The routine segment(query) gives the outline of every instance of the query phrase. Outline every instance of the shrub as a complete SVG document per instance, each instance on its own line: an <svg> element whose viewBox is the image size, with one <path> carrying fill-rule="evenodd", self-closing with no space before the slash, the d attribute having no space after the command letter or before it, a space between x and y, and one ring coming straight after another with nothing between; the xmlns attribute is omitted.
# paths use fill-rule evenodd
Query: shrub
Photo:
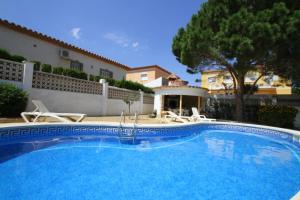
<svg viewBox="0 0 300 200"><path fill-rule="evenodd" d="M269 105L265 106L261 106L258 111L258 122L262 124L286 128L293 128L294 126L294 121L298 111L297 109L291 106L270 105Z"/></svg>
<svg viewBox="0 0 300 200"><path fill-rule="evenodd" d="M54 67L53 70L52 74L53 73L54 74L63 75L64 71L64 68L60 67Z"/></svg>
<svg viewBox="0 0 300 200"><path fill-rule="evenodd" d="M113 86L115 86L117 81L115 79L109 78L102 78L105 79L108 83L108 85ZM99 80L102 79L101 77Z"/></svg>
<svg viewBox="0 0 300 200"><path fill-rule="evenodd" d="M136 82L123 80L117 81L119 80L113 80L115 81L114 86L122 88L124 88L132 90L141 90L147 93L153 93L152 89L144 86L144 85L141 84Z"/></svg>
<svg viewBox="0 0 300 200"><path fill-rule="evenodd" d="M95 81L95 75L94 77L91 73L89 76L89 80L91 81Z"/></svg>
<svg viewBox="0 0 300 200"><path fill-rule="evenodd" d="M3 117L13 117L20 116L20 113L24 111L26 107L27 103L27 93L22 90L16 87L15 85L6 83L0 83L0 100L1 98L0 105L0 116Z"/></svg>
<svg viewBox="0 0 300 200"><path fill-rule="evenodd" d="M99 80L102 78L99 76L95 76L94 79L94 81L99 82Z"/></svg>
<svg viewBox="0 0 300 200"><path fill-rule="evenodd" d="M86 80L88 80L88 75L84 72L79 72L79 77L78 78Z"/></svg>
<svg viewBox="0 0 300 200"><path fill-rule="evenodd" d="M76 70L68 68L66 69L64 69L64 71L63 75L75 78L87 80L88 75L84 72L83 72Z"/></svg>
<svg viewBox="0 0 300 200"><path fill-rule="evenodd" d="M52 71L52 66L49 64L44 64L40 67L42 68L41 71L49 73L53 72Z"/></svg>
<svg viewBox="0 0 300 200"><path fill-rule="evenodd" d="M11 56L10 60L17 62L21 62L26 60L26 58L22 56L18 55L14 55L12 56Z"/></svg>
<svg viewBox="0 0 300 200"><path fill-rule="evenodd" d="M78 74L76 70L73 70L69 68L66 68L63 73L63 75L75 78L79 77L78 76Z"/></svg>
<svg viewBox="0 0 300 200"><path fill-rule="evenodd" d="M37 61L32 61L34 64L34 70L36 71L40 71L41 62Z"/></svg>
<svg viewBox="0 0 300 200"><path fill-rule="evenodd" d="M0 49L0 58L10 60L11 59L11 55L8 53L9 52L4 49Z"/></svg>

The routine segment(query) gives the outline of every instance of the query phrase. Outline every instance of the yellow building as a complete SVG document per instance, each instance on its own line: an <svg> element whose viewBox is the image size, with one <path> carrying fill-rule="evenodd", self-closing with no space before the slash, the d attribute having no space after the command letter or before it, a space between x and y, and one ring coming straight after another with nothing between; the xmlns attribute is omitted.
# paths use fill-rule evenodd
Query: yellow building
<svg viewBox="0 0 300 200"><path fill-rule="evenodd" d="M222 70L210 70L206 71L201 71L201 82L202 80L201 86L208 89L208 93L213 94L233 94L233 81L229 72ZM291 86L290 82L276 75L265 76L261 77L257 83L258 89L254 94L261 94L282 95L291 94ZM245 84L252 85L256 79L260 76L260 72L256 71L251 71L246 74L245 80Z"/></svg>

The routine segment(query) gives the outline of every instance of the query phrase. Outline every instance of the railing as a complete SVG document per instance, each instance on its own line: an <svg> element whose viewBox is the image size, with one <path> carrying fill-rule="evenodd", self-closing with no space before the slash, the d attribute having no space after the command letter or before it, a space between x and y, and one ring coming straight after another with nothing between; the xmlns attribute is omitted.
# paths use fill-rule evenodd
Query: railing
<svg viewBox="0 0 300 200"><path fill-rule="evenodd" d="M140 98L140 92L138 91L134 91L126 89L109 86L108 91L108 98L111 99L124 99L129 98L127 99L138 101Z"/></svg>
<svg viewBox="0 0 300 200"><path fill-rule="evenodd" d="M143 99L143 103L146 104L154 104L154 98L152 94L144 94Z"/></svg>
<svg viewBox="0 0 300 200"><path fill-rule="evenodd" d="M124 129L124 127L122 125L122 119L124 124L125 122L125 112L123 111L120 116L119 126L118 131L119 142L122 143L131 144L135 144L135 134L136 128L138 117L138 115L136 111L135 113L133 126L132 128L128 128L130 127Z"/></svg>
<svg viewBox="0 0 300 200"><path fill-rule="evenodd" d="M78 79L70 77L59 75L42 72L36 71L34 71L33 76L33 81L32 86L33 88L46 89L64 91L81 93L96 94L101 95L103 90L102 85L101 83L86 80Z"/></svg>
<svg viewBox="0 0 300 200"><path fill-rule="evenodd" d="M23 68L24 68L22 63L20 63L12 61L1 59L0 60L0 79L12 81L16 81L21 82L23 81Z"/></svg>

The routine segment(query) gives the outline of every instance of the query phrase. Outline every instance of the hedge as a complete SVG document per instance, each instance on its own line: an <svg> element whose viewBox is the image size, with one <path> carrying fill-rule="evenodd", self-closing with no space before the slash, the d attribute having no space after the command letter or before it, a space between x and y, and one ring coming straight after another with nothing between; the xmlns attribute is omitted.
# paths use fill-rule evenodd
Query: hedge
<svg viewBox="0 0 300 200"><path fill-rule="evenodd" d="M12 61L18 62L22 62L26 60L26 58L22 56L18 55L12 55L11 58Z"/></svg>
<svg viewBox="0 0 300 200"><path fill-rule="evenodd" d="M6 83L0 83L0 100L1 98L0 105L0 116L3 117L19 117L21 112L25 110L27 103L28 98L26 92L25 92L21 89L17 88L15 85Z"/></svg>
<svg viewBox="0 0 300 200"><path fill-rule="evenodd" d="M21 62L25 60L26 60L26 58L22 56L18 55L11 55L8 51L4 49L0 49L0 58L13 61L17 62Z"/></svg>
<svg viewBox="0 0 300 200"><path fill-rule="evenodd" d="M294 128L294 123L298 110L295 108L291 106L270 105L265 105L267 106L261 106L258 111L257 116L258 114L258 123L262 124L267 125L285 128Z"/></svg>
<svg viewBox="0 0 300 200"><path fill-rule="evenodd" d="M44 72L51 73L52 71L52 66L49 64L43 64L41 67L41 71Z"/></svg>
<svg viewBox="0 0 300 200"><path fill-rule="evenodd" d="M62 67L54 67L52 73L54 74L63 75L64 71L64 68Z"/></svg>
<svg viewBox="0 0 300 200"><path fill-rule="evenodd" d="M83 72L76 70L67 68L65 69L64 70L63 75L75 78L87 80L88 76L85 72Z"/></svg>
<svg viewBox="0 0 300 200"><path fill-rule="evenodd" d="M9 51L7 51L4 49L0 49L0 58L10 60L11 56L8 52Z"/></svg>
<svg viewBox="0 0 300 200"><path fill-rule="evenodd" d="M130 81L122 80L117 80L110 78L105 78L105 77L89 75L89 79L90 81L94 81L99 82L100 79L105 79L110 86L114 86L116 87L128 89L133 90L141 90L145 92L146 93L153 93L152 89L145 86L139 83Z"/></svg>
<svg viewBox="0 0 300 200"><path fill-rule="evenodd" d="M41 66L41 62L37 61L30 61L34 63L34 70L36 71L40 71Z"/></svg>

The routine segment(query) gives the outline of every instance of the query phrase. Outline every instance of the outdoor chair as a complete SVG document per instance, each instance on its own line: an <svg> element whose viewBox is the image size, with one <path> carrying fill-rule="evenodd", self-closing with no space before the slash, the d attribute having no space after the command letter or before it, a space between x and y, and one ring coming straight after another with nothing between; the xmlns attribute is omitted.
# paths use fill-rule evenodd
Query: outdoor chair
<svg viewBox="0 0 300 200"><path fill-rule="evenodd" d="M72 122L71 117L77 117L78 119L74 121L77 122L81 122L86 116L86 114L74 113L58 113L50 112L42 102L38 100L32 100L32 103L37 107L31 112L22 112L21 115L24 120L28 123L32 122L36 122L40 117L49 117L54 118L62 122ZM33 118L33 120L32 121L29 119Z"/></svg>

